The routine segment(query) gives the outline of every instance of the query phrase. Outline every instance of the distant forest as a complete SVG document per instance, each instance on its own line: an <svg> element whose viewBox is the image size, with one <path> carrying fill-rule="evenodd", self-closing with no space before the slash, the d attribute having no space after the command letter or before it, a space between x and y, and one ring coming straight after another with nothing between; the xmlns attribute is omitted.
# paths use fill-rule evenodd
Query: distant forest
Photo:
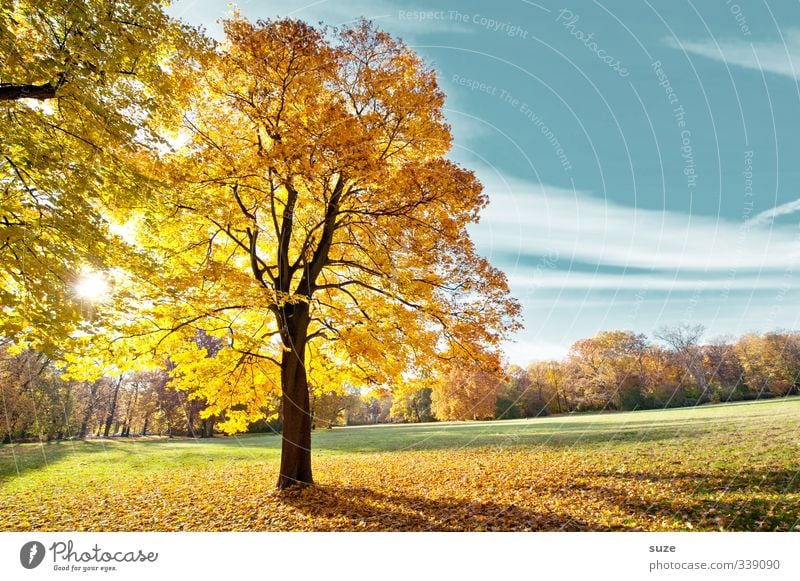
<svg viewBox="0 0 800 581"><path fill-rule="evenodd" d="M312 410L315 428L376 423L518 418L587 411L650 409L800 395L800 333L778 332L745 335L734 341L723 340L701 343L702 326L682 326L660 331L654 341L630 331L607 331L575 343L564 360L532 363L526 368L510 364L502 377L483 372L453 370L443 381L428 385L424 379L392 387L381 386L369 392L337 386L316 386L312 391ZM36 351L13 353L4 347L0 349L1 440L6 443L21 440L49 440L69 438L150 435L211 437L220 417L204 414L205 402L189 392L170 389L170 370L164 369L105 378L92 382L63 379L58 363ZM280 431L280 400L273 401L276 420L252 423L250 431Z"/></svg>

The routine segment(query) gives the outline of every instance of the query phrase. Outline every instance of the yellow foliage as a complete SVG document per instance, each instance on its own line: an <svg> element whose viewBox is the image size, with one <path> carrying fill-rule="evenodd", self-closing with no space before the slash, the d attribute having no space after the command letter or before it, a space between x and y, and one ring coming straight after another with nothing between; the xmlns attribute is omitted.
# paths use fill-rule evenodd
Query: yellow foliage
<svg viewBox="0 0 800 581"><path fill-rule="evenodd" d="M102 314L116 305L87 304L76 296L75 286L85 266L110 276L116 266L140 275L152 266L139 251L110 229L112 224L125 223L153 183L141 170L141 158L151 155L158 139L153 130L177 117L185 76L165 73L165 66L188 73L189 68L178 65L199 52L204 43L200 35L165 15L163 2L151 0L50 0L43 2L24 0L4 3L0 13L0 60L3 65L0 105L0 179L3 183L0 258L0 334L52 353L78 328L91 333ZM117 300L128 298L120 291Z"/></svg>
<svg viewBox="0 0 800 581"><path fill-rule="evenodd" d="M519 327L519 305L510 297L504 275L476 253L465 226L476 221L487 199L473 173L445 158L452 140L442 112L444 98L433 72L404 44L363 22L330 35L293 19L252 23L237 15L223 23L227 37L222 52L208 56L203 77L187 92L186 143L161 157L151 171L169 177L170 187L159 192L146 220L141 220L138 239L160 257L160 276L141 316L124 333L140 343L137 351L158 351L174 364L174 385L209 400L210 409L232 419L221 426L233 430L264 417L267 399L291 387L331 393L350 387L392 386L400 377L443 374L452 358L494 366L500 339ZM198 352L180 347L197 329L220 338L225 347L208 362ZM292 369L281 378L277 368Z"/></svg>

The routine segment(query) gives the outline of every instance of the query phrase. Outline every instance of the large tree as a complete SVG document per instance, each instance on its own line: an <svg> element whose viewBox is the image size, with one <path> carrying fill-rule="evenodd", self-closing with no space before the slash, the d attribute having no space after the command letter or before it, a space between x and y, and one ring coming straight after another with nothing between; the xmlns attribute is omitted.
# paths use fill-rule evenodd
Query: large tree
<svg viewBox="0 0 800 581"><path fill-rule="evenodd" d="M207 67L185 118L186 143L165 159L164 173L177 185L164 196L160 212L142 221L154 227L140 241L160 255L169 297L151 301L151 313L133 324L128 336L156 338L161 354L169 349L176 386L194 390L210 403L206 413L224 417L219 427L233 432L269 415L269 398L280 393L283 439L279 487L312 483L309 383L348 386L388 386L400 378L444 377L450 367L465 364L498 369L498 346L518 325L518 305L509 295L505 276L476 253L467 231L488 200L474 174L446 158L452 139L443 115L444 96L431 69L404 44L363 21L343 30L316 29L296 19L252 22L236 16L224 23L227 41L215 62ZM213 358L188 340L197 328L224 339L224 348Z"/></svg>

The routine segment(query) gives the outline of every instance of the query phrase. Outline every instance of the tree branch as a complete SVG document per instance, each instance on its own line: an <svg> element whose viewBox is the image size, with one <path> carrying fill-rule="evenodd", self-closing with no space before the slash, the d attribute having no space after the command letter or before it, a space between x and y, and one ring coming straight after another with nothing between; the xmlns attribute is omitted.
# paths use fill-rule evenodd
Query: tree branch
<svg viewBox="0 0 800 581"><path fill-rule="evenodd" d="M298 289L310 298L316 287L316 281L323 268L328 262L328 256L333 241L333 237L337 227L337 219L340 211L339 204L344 191L344 177L340 174L327 206L323 230L319 242L308 267L305 271Z"/></svg>
<svg viewBox="0 0 800 581"><path fill-rule="evenodd" d="M40 100L46 100L55 98L57 90L65 83L65 73L59 73L57 81L40 84L22 84L0 83L0 100L17 100L25 98Z"/></svg>

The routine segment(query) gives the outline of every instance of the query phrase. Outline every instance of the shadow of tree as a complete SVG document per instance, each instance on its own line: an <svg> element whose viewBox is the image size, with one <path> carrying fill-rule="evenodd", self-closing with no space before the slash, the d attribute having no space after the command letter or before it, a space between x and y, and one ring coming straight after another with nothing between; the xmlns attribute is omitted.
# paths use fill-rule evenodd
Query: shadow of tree
<svg viewBox="0 0 800 581"><path fill-rule="evenodd" d="M620 510L660 520L670 520L682 523L687 530L766 531L800 531L800 472L789 470L756 471L735 469L728 473L709 474L696 471L665 473L640 471L633 473L612 474L601 471L589 471L585 475L592 484L584 482L575 486L588 492L612 500ZM656 484L669 481L671 485L669 496L652 494L640 495L633 494L625 482L633 480ZM627 490L629 494L621 494L621 490Z"/></svg>
<svg viewBox="0 0 800 581"><path fill-rule="evenodd" d="M352 487L330 487L319 486L309 489L290 489L279 493L280 500L286 505L315 521L315 530L328 530L332 520L338 521L337 530L349 529L355 531L433 531L452 532L475 531L585 531L593 528L589 523L576 519L565 520L563 515L533 511L513 504L503 504L492 502L473 502L448 499L437 499L399 494L385 494L368 488ZM342 528L342 520L348 521Z"/></svg>

